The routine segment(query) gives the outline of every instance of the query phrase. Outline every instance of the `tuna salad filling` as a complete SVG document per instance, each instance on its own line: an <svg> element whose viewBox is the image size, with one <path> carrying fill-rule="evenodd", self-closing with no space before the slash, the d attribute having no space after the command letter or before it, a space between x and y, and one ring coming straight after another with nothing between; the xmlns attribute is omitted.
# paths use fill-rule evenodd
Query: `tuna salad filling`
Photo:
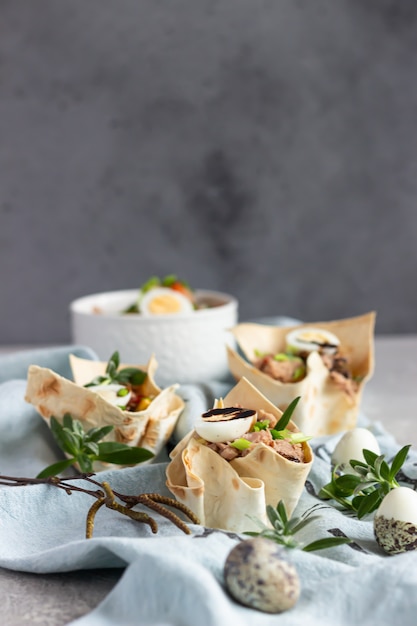
<svg viewBox="0 0 417 626"><path fill-rule="evenodd" d="M283 352L275 354L272 353L260 355L258 351L254 365L262 372L274 379L283 383L292 383L301 381L306 375L306 362L310 352L300 352L296 355L289 353ZM323 349L317 350L329 372L331 380L342 390L350 396L354 396L358 389L358 381L352 376L347 359L337 351L333 353Z"/></svg>
<svg viewBox="0 0 417 626"><path fill-rule="evenodd" d="M286 428L276 430L278 419L273 415L263 410L259 410L251 429L240 437L227 441L209 441L201 439L208 447L217 453L227 461L231 461L237 458L246 456L257 444L262 443L276 451L279 454L290 461L301 463L305 462L304 447L302 442L309 441L309 437L300 432L294 432Z"/></svg>

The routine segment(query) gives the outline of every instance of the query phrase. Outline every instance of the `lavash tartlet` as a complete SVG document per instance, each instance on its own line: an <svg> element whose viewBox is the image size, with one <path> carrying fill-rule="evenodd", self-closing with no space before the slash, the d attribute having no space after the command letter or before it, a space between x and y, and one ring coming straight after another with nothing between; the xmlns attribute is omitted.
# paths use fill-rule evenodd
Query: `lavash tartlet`
<svg viewBox="0 0 417 626"><path fill-rule="evenodd" d="M288 327L249 323L240 323L231 329L240 352L227 345L229 369L236 380L245 377L276 405L283 410L296 396L302 396L294 414L294 421L300 429L314 436L332 434L353 428L356 424L364 386L374 372L374 337L375 313L371 312L360 316L333 321L304 324ZM304 342L305 350L295 336L304 332L310 337L317 333L318 339ZM293 375L290 380L276 371L283 366Z"/></svg>
<svg viewBox="0 0 417 626"><path fill-rule="evenodd" d="M246 440L244 452L229 460L229 451L225 448L233 446L235 442L219 445L205 439L194 429L181 440L171 453L171 461L166 470L168 488L178 500L190 508L205 526L241 532L258 528L253 518L269 523L266 516L266 505L276 506L281 499L290 517L299 499L313 462L313 452L306 439L291 420L286 427L287 441L281 440L286 452L280 453L270 435L270 428L265 428L265 423L270 421L273 426L282 418L282 412L275 406L246 379L242 378L221 401L216 401L214 410L242 407L243 419L252 411L256 416L249 433L240 435L235 443L240 445ZM295 454L291 454L289 441L293 436L303 442L293 445ZM254 430L256 423L261 424L259 432ZM209 411L207 420L213 412ZM226 458L221 455L227 452Z"/></svg>
<svg viewBox="0 0 417 626"><path fill-rule="evenodd" d="M66 379L48 368L31 365L28 372L25 400L33 405L49 425L52 415L62 424L65 415L69 413L73 418L79 420L85 430L110 425L114 426L113 430L106 436L105 441L114 441L128 445L144 448L150 451L156 456L166 444L184 407L184 400L175 392L180 385L174 384L162 389L155 383L154 376L158 364L153 355L146 365L131 365L121 364L120 368L133 368L144 373L140 384L134 385L132 391L138 399L142 399L136 407L123 407L124 398L120 396L120 404L116 405L103 394L98 393L96 385L89 386L93 380L105 376L107 363L81 358L70 354L70 363L74 381ZM121 467L114 464L101 463L96 461L93 466L94 471Z"/></svg>

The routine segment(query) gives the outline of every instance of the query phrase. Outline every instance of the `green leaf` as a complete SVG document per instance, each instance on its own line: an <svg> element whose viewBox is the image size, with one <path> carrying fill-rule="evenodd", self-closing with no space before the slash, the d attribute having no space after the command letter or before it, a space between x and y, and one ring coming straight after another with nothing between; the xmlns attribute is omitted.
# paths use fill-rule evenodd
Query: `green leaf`
<svg viewBox="0 0 417 626"><path fill-rule="evenodd" d="M62 435L64 442L63 450L69 454L76 456L80 453L80 441L78 437L71 431L67 428L62 429Z"/></svg>
<svg viewBox="0 0 417 626"><path fill-rule="evenodd" d="M65 413L63 417L63 423L62 421L63 428L66 428L70 430L73 430L73 419L70 413Z"/></svg>
<svg viewBox="0 0 417 626"><path fill-rule="evenodd" d="M161 283L163 286L168 287L172 286L174 283L179 282L177 277L175 274L171 274L166 276L162 279Z"/></svg>
<svg viewBox="0 0 417 626"><path fill-rule="evenodd" d="M363 497L357 510L357 515L359 519L363 518L366 515L374 511L378 506L382 499L380 490L376 490L371 493Z"/></svg>
<svg viewBox="0 0 417 626"><path fill-rule="evenodd" d="M303 547L303 551L310 552L338 546L339 545L347 544L352 542L351 538L345 537L331 537L327 538L320 539L309 544Z"/></svg>
<svg viewBox="0 0 417 626"><path fill-rule="evenodd" d="M284 430L287 426L298 403L301 397L299 396L293 400L286 409L278 422L275 426L274 430L279 431Z"/></svg>
<svg viewBox="0 0 417 626"><path fill-rule="evenodd" d="M129 383L133 385L138 386L144 383L147 377L147 373L139 368L128 367L120 370L115 376L116 381L122 384Z"/></svg>
<svg viewBox="0 0 417 626"><path fill-rule="evenodd" d="M402 448L399 451L395 456L392 462L389 474L390 481L394 479L404 463L408 454L411 445L407 445Z"/></svg>
<svg viewBox="0 0 417 626"><path fill-rule="evenodd" d="M362 452L366 462L370 465L373 466L375 462L379 455L374 452L367 449L363 449Z"/></svg>
<svg viewBox="0 0 417 626"><path fill-rule="evenodd" d="M318 516L311 516L313 517L303 518L305 519L297 518L292 519L288 522L287 527L288 531L292 533L296 533L316 519L318 519Z"/></svg>
<svg viewBox="0 0 417 626"><path fill-rule="evenodd" d="M326 500L329 499L333 499L336 494L335 491L334 486L332 482L331 482L321 488L318 494L318 498Z"/></svg>
<svg viewBox="0 0 417 626"><path fill-rule="evenodd" d="M119 366L120 362L120 357L118 351L115 351L111 356L108 362L105 370L109 377L113 380Z"/></svg>
<svg viewBox="0 0 417 626"><path fill-rule="evenodd" d="M91 441L89 442L84 443L83 448L83 452L84 454L97 456L99 453L99 447L97 443Z"/></svg>
<svg viewBox="0 0 417 626"><path fill-rule="evenodd" d="M107 454L100 453L97 458L97 460L104 462L122 465L134 465L148 460L154 457L154 454L148 450L143 448L125 446L127 449L107 453Z"/></svg>
<svg viewBox="0 0 417 626"><path fill-rule="evenodd" d="M56 418L52 416L50 419L50 426L51 432L59 447L64 450L66 441L64 435L64 431L63 427Z"/></svg>
<svg viewBox="0 0 417 626"><path fill-rule="evenodd" d="M120 452L125 450L126 449L131 447L123 443L108 441L105 442L101 442L97 445L99 445L99 455L104 455L109 454L115 452Z"/></svg>
<svg viewBox="0 0 417 626"><path fill-rule="evenodd" d="M287 524L288 520L288 518L285 506L283 500L280 500L277 505L277 511L284 524Z"/></svg>
<svg viewBox="0 0 417 626"><path fill-rule="evenodd" d="M71 466L75 463L75 458L70 458L72 459L68 459L61 461L57 462L47 467L40 472L37 476L37 478L46 478L52 476L56 476L66 469Z"/></svg>
<svg viewBox="0 0 417 626"><path fill-rule="evenodd" d="M72 420L72 427L69 427L64 424L64 428L69 430L73 432L73 434L77 437L79 441L82 441L85 435L85 432L83 427L80 421L78 420Z"/></svg>
<svg viewBox="0 0 417 626"><path fill-rule="evenodd" d="M82 453L76 457L76 460L79 465L81 471L85 473L88 473L93 471L93 459L89 455Z"/></svg>
<svg viewBox="0 0 417 626"><path fill-rule="evenodd" d="M88 442L92 441L97 443L106 436L114 429L114 425L108 425L101 427L96 427L88 430L85 436L85 441Z"/></svg>
<svg viewBox="0 0 417 626"><path fill-rule="evenodd" d="M277 509L275 509L272 505L268 505L267 504L266 509L267 516L272 526L277 530L283 530L284 526L284 523Z"/></svg>
<svg viewBox="0 0 417 626"><path fill-rule="evenodd" d="M361 468L366 469L367 472L369 468L368 464L361 461L355 459L351 459L349 462L352 467L356 470L357 468Z"/></svg>
<svg viewBox="0 0 417 626"><path fill-rule="evenodd" d="M156 276L151 276L140 288L140 292L143 294L150 290L152 288L160 285L161 283L160 279Z"/></svg>
<svg viewBox="0 0 417 626"><path fill-rule="evenodd" d="M389 481L390 479L390 469L388 465L384 459L383 459L379 465L378 469L380 475L384 480Z"/></svg>
<svg viewBox="0 0 417 626"><path fill-rule="evenodd" d="M338 490L342 491L346 495L351 495L355 489L361 482L361 477L353 474L345 474L340 476L335 480L335 484Z"/></svg>

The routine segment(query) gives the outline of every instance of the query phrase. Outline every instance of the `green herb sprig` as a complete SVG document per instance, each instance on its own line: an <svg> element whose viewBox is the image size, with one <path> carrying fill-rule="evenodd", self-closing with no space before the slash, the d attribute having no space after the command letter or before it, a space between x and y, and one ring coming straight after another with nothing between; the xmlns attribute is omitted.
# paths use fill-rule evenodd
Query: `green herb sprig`
<svg viewBox="0 0 417 626"><path fill-rule="evenodd" d="M289 422L301 397L298 396L290 403L273 429L270 430L273 439L283 439L288 440L293 444L301 443L310 440L311 436L306 435L300 432L293 432L287 428ZM255 423L253 430L256 431L262 430L267 428L269 424L268 420L264 420Z"/></svg>
<svg viewBox="0 0 417 626"><path fill-rule="evenodd" d="M153 458L154 454L145 448L133 447L116 442L101 442L113 429L112 425L93 428L85 432L80 420L73 419L68 412L63 418L62 426L55 417L51 417L50 424L52 434L59 447L67 454L68 458L48 466L38 474L37 478L44 478L52 476L56 476L71 466L77 465L83 473L93 472L93 461L98 461L123 465L134 465Z"/></svg>
<svg viewBox="0 0 417 626"><path fill-rule="evenodd" d="M355 460L350 460L350 464L353 469L353 473L340 474L337 466L332 470L331 481L321 488L318 496L324 500L333 500L340 504L344 509L354 512L360 519L376 510L386 494L393 489L399 486L396 476L404 463L411 445L407 445L399 449L390 466L385 460L385 455L378 455L372 451L366 449L362 451L365 461Z"/></svg>
<svg viewBox="0 0 417 626"><path fill-rule="evenodd" d="M115 383L123 385L129 384L136 386L143 384L147 377L147 373L139 368L131 367L122 368L119 371L120 361L119 351L115 351L111 356L106 366L105 375L100 375L96 377L90 382L83 386L88 387Z"/></svg>
<svg viewBox="0 0 417 626"><path fill-rule="evenodd" d="M311 515L320 508L328 508L319 505L314 507L303 513L300 517L288 518L283 501L280 500L275 510L272 505L267 505L266 510L267 516L272 526L272 529L256 518L250 518L261 528L260 532L252 531L248 531L243 534L254 536L260 536L271 540L288 548L297 548L307 552L320 550L353 542L349 537L330 537L319 539L308 544L304 545L296 539L295 534L318 517Z"/></svg>

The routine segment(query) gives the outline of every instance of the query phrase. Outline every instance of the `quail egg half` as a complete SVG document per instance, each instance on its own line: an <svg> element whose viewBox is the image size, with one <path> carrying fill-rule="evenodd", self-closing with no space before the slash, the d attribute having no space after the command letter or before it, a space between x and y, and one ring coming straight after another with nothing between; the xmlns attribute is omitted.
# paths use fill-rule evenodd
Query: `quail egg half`
<svg viewBox="0 0 417 626"><path fill-rule="evenodd" d="M261 537L256 537L241 542L232 549L227 558L224 567L224 578L226 588L232 597L242 604L267 613L280 613L293 607L299 598L300 590L300 583L296 568L286 557L284 548L272 541Z"/></svg>
<svg viewBox="0 0 417 626"><path fill-rule="evenodd" d="M286 338L287 350L294 352L310 352L317 351L321 349L327 351L334 352L338 349L340 342L336 335L326 330L312 327L306 327L299 329L295 329L287 334Z"/></svg>
<svg viewBox="0 0 417 626"><path fill-rule="evenodd" d="M384 498L375 514L374 521L374 532L378 545L386 552L391 555L413 550L417 549L417 494L412 488L400 486L390 491Z"/></svg>
<svg viewBox="0 0 417 626"><path fill-rule="evenodd" d="M207 441L218 443L232 441L240 437L249 432L252 426L256 421L257 415L256 411L251 409L245 409L238 407L227 407L225 408L215 408L205 413L198 419L194 422L194 428L198 435Z"/></svg>
<svg viewBox="0 0 417 626"><path fill-rule="evenodd" d="M141 296L139 303L140 313L144 316L148 316L174 314L191 314L194 310L193 303L188 297L181 293L169 288L161 287L151 289Z"/></svg>
<svg viewBox="0 0 417 626"><path fill-rule="evenodd" d="M350 473L355 472L354 468L350 465L350 460L356 460L364 462L363 449L367 449L379 455L381 454L378 442L372 432L365 428L358 427L346 432L338 442L332 454L331 461L333 466L338 466L339 470L343 472Z"/></svg>

